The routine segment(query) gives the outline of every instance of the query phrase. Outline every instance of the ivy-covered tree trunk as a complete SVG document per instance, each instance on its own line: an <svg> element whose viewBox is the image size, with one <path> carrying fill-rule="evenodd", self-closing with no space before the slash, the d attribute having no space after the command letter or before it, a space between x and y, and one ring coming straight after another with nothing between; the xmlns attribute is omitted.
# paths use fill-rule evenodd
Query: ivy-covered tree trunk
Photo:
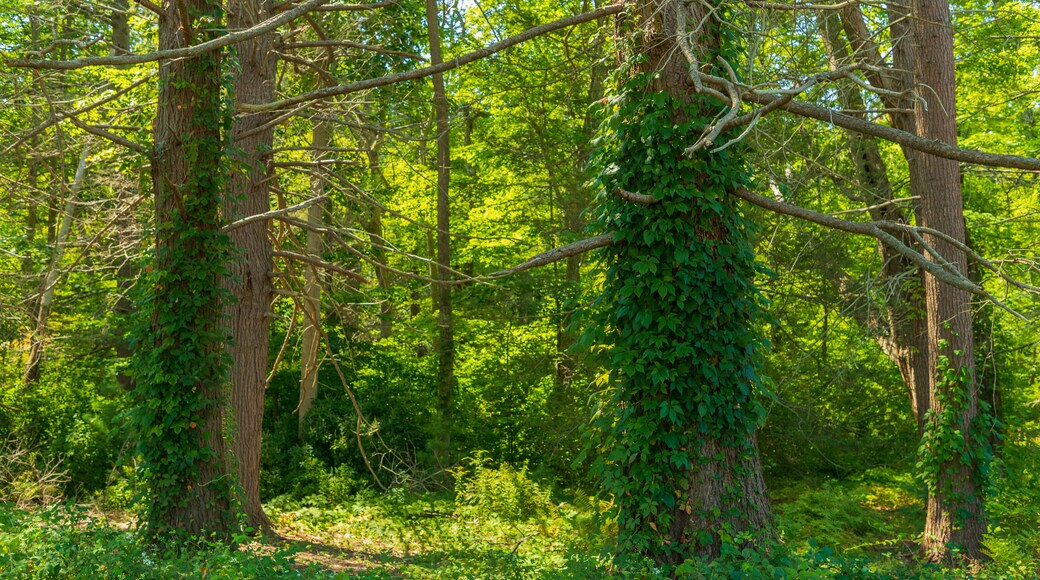
<svg viewBox="0 0 1040 580"><path fill-rule="evenodd" d="M234 487L224 437L227 385L225 335L220 321L225 297L220 282L228 252L226 236L220 233L224 174L222 131L226 126L220 51L210 51L197 57L165 61L160 66L158 107L155 121L152 173L155 202L155 252L150 300L143 307L151 315L150 326L138 339L136 367L138 404L137 420L141 435L140 450L146 477L149 533L156 540L179 536L227 535L236 523L232 506ZM166 1L159 25L159 48L163 50L195 45L223 34L223 11L218 0Z"/></svg>
<svg viewBox="0 0 1040 580"><path fill-rule="evenodd" d="M233 254L223 283L233 298L225 304L225 315L232 341L228 348L231 359L230 371L231 399L235 422L234 448L243 509L252 528L261 529L270 526L259 499L259 483L263 406L268 363L270 311L273 296L272 269L272 249L266 221L256 221L229 231ZM275 127L269 125L271 114L246 114L237 116L232 128L233 147L230 158L232 165L224 207L226 218L231 221L267 212L270 208L268 171ZM274 100L277 58L273 48L274 33L268 33L236 44L238 71L233 85L237 104L263 104ZM271 15L270 0L234 0L228 3L228 24L231 29L245 29L260 23Z"/></svg>
<svg viewBox="0 0 1040 580"><path fill-rule="evenodd" d="M607 308L594 337L609 346L609 361L616 386L604 474L605 484L619 506L619 552L623 555L640 554L668 567L693 556L716 557L728 536L740 545L767 542L774 537L771 512L754 435L765 414L759 402L762 339L757 332L763 302L753 283L756 269L751 238L754 226L739 210L731 190L748 185L744 164L734 151L685 153L727 104L693 93L684 47L702 63L715 63L720 55L734 63L741 57L736 38L721 24L729 15L724 4L679 3L668 0L638 0L619 21L617 41L624 54L619 79L621 92L612 98L600 143L601 226L618 234L608 252L609 269L601 301ZM680 46L680 35L688 35L689 47ZM683 20L697 31L683 30Z"/></svg>

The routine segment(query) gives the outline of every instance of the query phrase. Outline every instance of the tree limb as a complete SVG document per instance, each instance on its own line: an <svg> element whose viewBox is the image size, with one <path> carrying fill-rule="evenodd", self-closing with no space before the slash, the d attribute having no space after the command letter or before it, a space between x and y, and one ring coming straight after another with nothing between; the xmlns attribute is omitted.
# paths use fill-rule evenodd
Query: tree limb
<svg viewBox="0 0 1040 580"><path fill-rule="evenodd" d="M287 108L298 104L385 86L401 82L420 79L457 68L464 65L490 56L505 49L541 35L620 12L626 7L622 4L612 4L592 11L575 15L529 29L521 33L440 64L414 70L327 88L320 89L271 103L246 105L241 106L240 110L248 112L260 112Z"/></svg>
<svg viewBox="0 0 1040 580"><path fill-rule="evenodd" d="M516 266L488 274L484 278L499 278L525 270L545 265L598 248L610 245L614 242L615 233L606 233L595 237L582 240L543 252Z"/></svg>
<svg viewBox="0 0 1040 580"><path fill-rule="evenodd" d="M247 29L230 33L212 40L188 47L164 50L144 54L113 56L89 57L66 60L5 59L9 66L42 69L71 70L95 66L119 66L145 63L177 58L190 58L236 43L262 35L315 9L331 0L309 0L294 8Z"/></svg>
<svg viewBox="0 0 1040 580"><path fill-rule="evenodd" d="M368 283L368 279L358 273L354 272L317 258L310 256L282 250L276 250L271 253L276 257L280 257L302 262L334 272L339 273L361 282Z"/></svg>

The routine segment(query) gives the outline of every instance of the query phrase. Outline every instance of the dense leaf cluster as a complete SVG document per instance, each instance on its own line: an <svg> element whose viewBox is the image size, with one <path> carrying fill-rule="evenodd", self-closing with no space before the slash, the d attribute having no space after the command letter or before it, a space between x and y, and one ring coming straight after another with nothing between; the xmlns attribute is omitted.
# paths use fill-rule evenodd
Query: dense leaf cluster
<svg viewBox="0 0 1040 580"><path fill-rule="evenodd" d="M603 169L597 185L603 190L597 226L618 233L605 258L609 266L600 304L608 304L588 337L609 348L606 363L616 388L604 425L608 430L608 452L602 466L605 485L620 505L619 540L621 552L693 551L696 546L666 546L674 519L668 512L691 501L683 492L703 459L700 448L706 439L751 450L753 433L764 418L759 374L765 342L756 329L763 316L763 300L752 282L757 273L752 243L754 225L741 213L729 191L746 185L749 177L742 161L727 151L686 156L683 148L695 141L714 116L718 105L699 98L686 102L662 92L648 92L646 76L637 75L626 83L603 127L598 162ZM616 189L652 196L658 203L643 206L614 195Z"/></svg>

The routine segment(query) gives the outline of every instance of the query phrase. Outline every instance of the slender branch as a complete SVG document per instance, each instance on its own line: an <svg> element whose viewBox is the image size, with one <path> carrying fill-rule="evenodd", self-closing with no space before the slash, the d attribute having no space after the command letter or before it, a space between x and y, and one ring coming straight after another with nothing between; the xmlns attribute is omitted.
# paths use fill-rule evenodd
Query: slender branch
<svg viewBox="0 0 1040 580"><path fill-rule="evenodd" d="M863 213L908 201L919 199L921 196L910 196L908 197L888 200L877 204L866 207L858 208L836 212L830 215L835 216L856 213Z"/></svg>
<svg viewBox="0 0 1040 580"><path fill-rule="evenodd" d="M273 256L299 261L331 271L345 275L353 279L361 282L368 283L368 279L358 273L354 272L317 258L310 256L282 250L277 250L272 252Z"/></svg>
<svg viewBox="0 0 1040 580"><path fill-rule="evenodd" d="M259 221L265 221L280 216L304 209L310 206L328 199L328 195L320 195L295 205L259 214L252 215L233 222L223 227L221 231L225 233L234 229Z"/></svg>
<svg viewBox="0 0 1040 580"><path fill-rule="evenodd" d="M150 11L159 16L165 16L165 10L160 6L154 3L149 0L136 0L134 1Z"/></svg>
<svg viewBox="0 0 1040 580"><path fill-rule="evenodd" d="M169 59L194 57L223 47L262 35L313 10L331 0L309 0L295 8L273 17L248 29L233 32L212 40L188 47L164 50L143 54L112 56L89 57L65 60L15 59L5 59L9 66L42 69L69 70L95 66L116 66L146 63Z"/></svg>
<svg viewBox="0 0 1040 580"><path fill-rule="evenodd" d="M610 245L614 242L615 233L606 233L549 250L539 254L516 266L486 275L484 278L497 278L507 276L518 272L545 265L592 250Z"/></svg>
<svg viewBox="0 0 1040 580"><path fill-rule="evenodd" d="M621 198L631 202L643 205L651 205L657 203L657 199L650 195L631 192L621 189L615 189L613 193Z"/></svg>
<svg viewBox="0 0 1040 580"><path fill-rule="evenodd" d="M334 48L338 47L351 48L410 59L416 60L427 61L426 57L412 53L388 49L377 46L344 40L315 40L313 41L306 41L283 43L281 47L287 49L314 48Z"/></svg>
<svg viewBox="0 0 1040 580"><path fill-rule="evenodd" d="M762 208L822 225L830 228L875 238L884 243L916 265L920 267L938 280L955 287L985 298L1023 321L1029 321L1026 317L1014 310L959 272L946 270L942 264L932 261L907 246L897 238L884 230L879 222L852 222L759 195L743 188L730 192L736 196Z"/></svg>
<svg viewBox="0 0 1040 580"><path fill-rule="evenodd" d="M281 109L303 103L380 87L411 80L416 80L454 69L464 65L487 57L525 41L554 31L597 19L620 12L626 7L622 4L613 4L592 11L575 15L529 29L521 33L498 42L443 63L405 72L317 90L274 102L263 104L243 105L239 110L251 112L257 112Z"/></svg>
<svg viewBox="0 0 1040 580"><path fill-rule="evenodd" d="M961 148L936 140L924 138L892 127L875 123L829 109L800 102L792 101L781 105L779 108L791 113L825 122L853 131L887 140L932 155L961 162L987 166L1003 167L1027 170L1040 170L1040 159L1013 155L992 153ZM750 90L745 90L742 96L745 101L768 105L781 97L765 94Z"/></svg>
<svg viewBox="0 0 1040 580"><path fill-rule="evenodd" d="M95 126L90 125L72 115L65 115L65 117L77 127L89 133L106 139L131 150L139 154L145 155L149 152L146 147L115 134Z"/></svg>
<svg viewBox="0 0 1040 580"><path fill-rule="evenodd" d="M7 147L4 151L5 154L16 148L59 122L65 117L78 115L95 109L115 100L125 94L142 85L151 80L153 75L148 75L115 92L97 101L70 112L66 113L59 112L52 116L46 121L19 138L15 143Z"/></svg>

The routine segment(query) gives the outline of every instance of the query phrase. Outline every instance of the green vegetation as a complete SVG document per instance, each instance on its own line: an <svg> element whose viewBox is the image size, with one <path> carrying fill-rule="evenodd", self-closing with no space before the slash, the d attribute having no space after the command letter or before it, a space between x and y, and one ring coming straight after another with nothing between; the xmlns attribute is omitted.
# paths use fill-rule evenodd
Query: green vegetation
<svg viewBox="0 0 1040 580"><path fill-rule="evenodd" d="M825 6L815 3L535 0L345 2L233 0L0 0L0 578L1040 578L1040 193L1039 6L1019 0Z"/></svg>

